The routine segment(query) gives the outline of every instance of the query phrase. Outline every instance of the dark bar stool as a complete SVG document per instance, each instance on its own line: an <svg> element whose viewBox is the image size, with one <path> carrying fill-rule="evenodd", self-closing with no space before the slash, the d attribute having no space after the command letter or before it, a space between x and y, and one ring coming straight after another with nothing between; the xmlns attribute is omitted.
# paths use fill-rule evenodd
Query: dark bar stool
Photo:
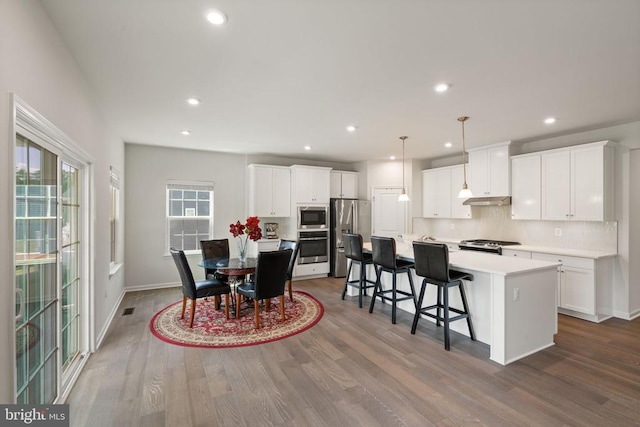
<svg viewBox="0 0 640 427"><path fill-rule="evenodd" d="M348 286L357 287L359 298L359 307L362 308L363 295L367 295L367 289L375 287L375 282L366 278L366 265L373 264L372 254L368 253L363 253L363 240L361 234L344 233L343 236L345 255L347 259L351 260L347 273L344 288L342 294L342 299L344 301ZM358 279L353 280L349 280L352 267L355 263L360 265L360 274Z"/></svg>
<svg viewBox="0 0 640 427"><path fill-rule="evenodd" d="M373 259L373 263L376 269L376 282L369 310L372 313L377 296L384 302L389 299L392 304L392 323L396 324L396 310L397 302L410 299L416 304L416 298L414 285L410 269L414 267L414 263L402 260L397 260L396 253L396 244L393 238L371 236ZM407 273L411 290L411 292L397 290L397 273ZM382 290L381 278L382 272L387 272L392 274L392 289ZM404 295L398 299L398 294ZM391 292L391 297L386 295Z"/></svg>
<svg viewBox="0 0 640 427"><path fill-rule="evenodd" d="M416 275L424 277L418 299L417 307L412 326L411 333L415 333L421 313L437 320L435 325L440 326L440 322L444 322L444 345L446 350L450 351L450 339L449 326L450 322L463 319L467 320L471 340L475 341L475 336L470 316L462 279L472 281L474 278L472 274L449 269L449 259L448 246L444 244L413 242ZM428 283L438 286L437 304L421 308ZM460 291L463 309L449 307L449 288L457 286ZM458 316L450 317L450 312L458 313ZM436 315L427 311L436 309Z"/></svg>

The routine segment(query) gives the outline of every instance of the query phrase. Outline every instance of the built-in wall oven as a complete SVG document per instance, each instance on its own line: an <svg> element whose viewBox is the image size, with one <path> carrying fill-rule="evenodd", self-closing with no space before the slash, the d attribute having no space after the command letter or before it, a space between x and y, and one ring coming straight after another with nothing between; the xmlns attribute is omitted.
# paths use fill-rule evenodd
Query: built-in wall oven
<svg viewBox="0 0 640 427"><path fill-rule="evenodd" d="M298 230L319 230L328 229L329 224L328 205L324 206L298 206L297 218L298 222Z"/></svg>
<svg viewBox="0 0 640 427"><path fill-rule="evenodd" d="M298 234L299 245L298 264L307 264L328 262L329 249L328 240L329 238L327 229L322 231L299 231Z"/></svg>

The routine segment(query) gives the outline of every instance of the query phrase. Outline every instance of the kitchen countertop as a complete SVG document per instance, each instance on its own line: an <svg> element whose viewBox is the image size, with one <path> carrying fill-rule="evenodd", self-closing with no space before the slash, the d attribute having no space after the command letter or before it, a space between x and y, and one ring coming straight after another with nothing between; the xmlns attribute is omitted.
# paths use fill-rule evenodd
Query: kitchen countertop
<svg viewBox="0 0 640 427"><path fill-rule="evenodd" d="M503 246L503 250L515 250L540 253L556 255L560 255L596 259L611 257L617 256L617 252L599 251L576 249L552 247L527 245L523 244L524 245ZM446 238L434 236L435 242L454 244L459 244L460 239ZM408 235L404 237L404 242L408 243L413 240L419 240L417 236Z"/></svg>
<svg viewBox="0 0 640 427"><path fill-rule="evenodd" d="M561 265L561 262L551 262L511 257L502 257L496 254L474 251L450 251L449 256L450 266L454 269L461 269L500 275L507 276L540 270L542 270ZM411 244L407 243L397 242L396 250L399 257L413 261L414 257L413 248ZM371 250L371 243L369 242L364 244L364 249Z"/></svg>

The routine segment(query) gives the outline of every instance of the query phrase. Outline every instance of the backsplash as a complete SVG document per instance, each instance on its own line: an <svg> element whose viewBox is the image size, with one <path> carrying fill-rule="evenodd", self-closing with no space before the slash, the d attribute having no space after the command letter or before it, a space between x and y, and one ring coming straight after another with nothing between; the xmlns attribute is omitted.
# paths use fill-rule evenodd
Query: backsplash
<svg viewBox="0 0 640 427"><path fill-rule="evenodd" d="M420 235L425 234L436 237L458 239L473 239L482 238L498 240L516 241L525 245L612 252L617 252L617 222L557 221L545 221L511 220L511 206L473 206L472 211L473 219L435 219L413 218L413 234ZM556 229L561 231L561 236L556 236Z"/></svg>

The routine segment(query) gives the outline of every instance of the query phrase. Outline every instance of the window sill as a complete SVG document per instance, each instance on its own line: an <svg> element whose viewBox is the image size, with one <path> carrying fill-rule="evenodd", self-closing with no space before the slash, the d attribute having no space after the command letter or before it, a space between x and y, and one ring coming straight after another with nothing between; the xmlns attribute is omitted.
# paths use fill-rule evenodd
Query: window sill
<svg viewBox="0 0 640 427"><path fill-rule="evenodd" d="M122 263L111 263L109 269L109 278L110 278L116 274L121 268L124 264Z"/></svg>

